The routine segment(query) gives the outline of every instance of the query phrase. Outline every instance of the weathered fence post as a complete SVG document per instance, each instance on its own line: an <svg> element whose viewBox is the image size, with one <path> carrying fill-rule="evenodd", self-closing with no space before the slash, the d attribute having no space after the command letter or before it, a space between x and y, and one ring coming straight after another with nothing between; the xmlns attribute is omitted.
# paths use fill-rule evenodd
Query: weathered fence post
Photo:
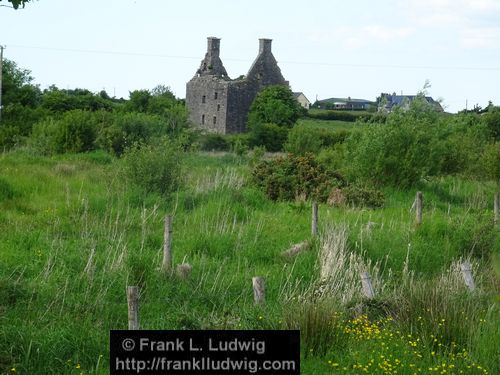
<svg viewBox="0 0 500 375"><path fill-rule="evenodd" d="M313 202L312 205L312 223L311 228L312 232L312 236L316 236L318 232L318 206L317 202Z"/></svg>
<svg viewBox="0 0 500 375"><path fill-rule="evenodd" d="M192 271L192 267L190 264L186 263L181 263L183 264L178 264L176 267L176 272L178 277L182 279L188 279L190 276Z"/></svg>
<svg viewBox="0 0 500 375"><path fill-rule="evenodd" d="M138 300L139 294L137 286L128 286L127 289L128 314L128 330L139 330L138 304Z"/></svg>
<svg viewBox="0 0 500 375"><path fill-rule="evenodd" d="M252 280L253 289L254 293L254 300L255 304L264 304L265 300L265 283L264 278L260 277L253 277Z"/></svg>
<svg viewBox="0 0 500 375"><path fill-rule="evenodd" d="M362 272L360 275L361 280L364 294L367 298L371 299L375 297L375 293L372 285L371 278L368 272Z"/></svg>
<svg viewBox="0 0 500 375"><path fill-rule="evenodd" d="M416 195L416 224L418 225L422 224L422 220L423 202L423 197L422 192L418 191Z"/></svg>
<svg viewBox="0 0 500 375"><path fill-rule="evenodd" d="M172 234L172 215L166 215L164 223L164 236L163 259L162 268L165 272L171 270L172 266L172 254L171 250Z"/></svg>
<svg viewBox="0 0 500 375"><path fill-rule="evenodd" d="M475 285L472 274L472 267L470 263L471 262L465 261L460 266L465 283L469 289L469 290L473 291L475 289Z"/></svg>
<svg viewBox="0 0 500 375"><path fill-rule="evenodd" d="M500 207L500 198L499 196L500 194L497 192L494 197L494 222L496 225L500 223L499 222L500 218L499 219L500 213L499 215Z"/></svg>

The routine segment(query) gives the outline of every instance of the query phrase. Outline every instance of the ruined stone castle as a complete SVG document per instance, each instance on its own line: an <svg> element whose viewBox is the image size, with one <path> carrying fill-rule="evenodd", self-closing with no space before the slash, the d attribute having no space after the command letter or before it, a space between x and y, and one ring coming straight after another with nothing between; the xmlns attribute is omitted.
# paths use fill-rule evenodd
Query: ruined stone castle
<svg viewBox="0 0 500 375"><path fill-rule="evenodd" d="M195 125L207 131L223 134L244 132L246 128L247 115L250 107L258 92L266 86L279 84L288 85L288 83L284 78L271 51L272 39L259 39L259 52L247 75L233 80L229 78L226 70L220 58L220 38L209 37L207 53L195 75L187 84L186 95L186 105L189 112L189 119Z"/></svg>

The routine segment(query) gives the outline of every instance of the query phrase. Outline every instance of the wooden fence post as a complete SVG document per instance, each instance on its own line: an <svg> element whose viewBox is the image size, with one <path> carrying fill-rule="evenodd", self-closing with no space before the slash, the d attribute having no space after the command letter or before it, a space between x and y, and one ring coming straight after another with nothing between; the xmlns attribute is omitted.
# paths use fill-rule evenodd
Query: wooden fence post
<svg viewBox="0 0 500 375"><path fill-rule="evenodd" d="M181 263L183 264L178 264L176 267L176 272L178 277L182 279L188 279L190 276L192 271L192 267L190 264L186 263Z"/></svg>
<svg viewBox="0 0 500 375"><path fill-rule="evenodd" d="M422 224L422 220L423 202L423 197L422 192L418 191L416 195L416 224L418 225Z"/></svg>
<svg viewBox="0 0 500 375"><path fill-rule="evenodd" d="M264 304L265 300L265 283L264 278L260 277L253 277L252 280L253 289L254 293L254 300L255 304Z"/></svg>
<svg viewBox="0 0 500 375"><path fill-rule="evenodd" d="M127 289L128 314L128 330L139 330L138 304L138 300L139 294L137 286L128 286Z"/></svg>
<svg viewBox="0 0 500 375"><path fill-rule="evenodd" d="M171 270L172 266L172 253L171 249L172 235L172 215L166 215L164 223L164 236L163 259L162 268L165 272Z"/></svg>
<svg viewBox="0 0 500 375"><path fill-rule="evenodd" d="M496 225L500 223L499 222L500 218L499 219L500 213L499 215L500 207L500 198L499 196L500 194L497 192L494 197L494 222Z"/></svg>
<svg viewBox="0 0 500 375"><path fill-rule="evenodd" d="M317 236L318 230L318 206L317 202L313 202L312 205L312 223L311 228L312 232L312 236Z"/></svg>
<svg viewBox="0 0 500 375"><path fill-rule="evenodd" d="M471 292L475 289L475 285L472 274L472 267L470 263L471 262L465 261L460 266L465 283Z"/></svg>
<svg viewBox="0 0 500 375"><path fill-rule="evenodd" d="M371 299L375 297L375 293L372 285L371 278L368 272L362 272L360 275L364 294L367 298Z"/></svg>

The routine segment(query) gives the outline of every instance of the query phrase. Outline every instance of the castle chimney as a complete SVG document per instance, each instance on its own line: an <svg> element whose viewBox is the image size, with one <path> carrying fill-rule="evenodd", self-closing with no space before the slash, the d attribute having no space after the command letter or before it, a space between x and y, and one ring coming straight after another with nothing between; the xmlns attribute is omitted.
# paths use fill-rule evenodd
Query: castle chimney
<svg viewBox="0 0 500 375"><path fill-rule="evenodd" d="M211 55L212 56L219 56L220 50L220 38L212 37L208 37L207 40L207 53Z"/></svg>
<svg viewBox="0 0 500 375"><path fill-rule="evenodd" d="M266 39L263 38L259 39L259 53L270 53L271 51L271 49L272 39Z"/></svg>

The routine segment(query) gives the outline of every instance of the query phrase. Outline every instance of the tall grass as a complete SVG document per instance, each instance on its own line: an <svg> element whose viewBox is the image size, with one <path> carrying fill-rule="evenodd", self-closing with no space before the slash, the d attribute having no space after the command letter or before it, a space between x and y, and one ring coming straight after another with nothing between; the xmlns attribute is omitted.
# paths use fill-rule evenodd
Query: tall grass
<svg viewBox="0 0 500 375"><path fill-rule="evenodd" d="M274 203L248 184L245 159L226 154L189 155L182 185L170 196L139 192L117 173L121 161L98 153L38 159L20 151L0 156L0 175L12 193L0 202L0 373L43 374L108 373L108 329L124 329L127 325L125 286L135 284L141 286L140 313L141 327L148 329L230 329L300 328L303 336L303 373L327 373L341 366L354 373L362 359L367 367L373 350L382 350L382 340L357 336L356 331L378 330L400 336L390 342L392 352L408 365L436 366L435 360L466 350L472 362L454 360L455 366L482 365L492 373L499 372L495 360L496 348L488 343L498 334L498 281L489 268L489 254L498 248L498 232L487 224L493 187L454 178L432 181L422 187L425 201L424 224L416 229L410 209L415 191L386 190L387 206L378 210L320 207L320 238L310 240L310 208L308 202ZM163 237L163 216L173 214L173 263L189 262L194 268L188 280L160 272ZM472 257L478 292L467 292L455 265L462 255ZM267 278L266 307L253 305L251 278L258 275ZM377 295L373 302L362 299L359 271L370 271ZM309 239L311 246L291 259L281 255L289 246ZM418 337L422 359L403 352ZM364 318L352 307L362 303ZM402 341L402 333L413 338Z"/></svg>

